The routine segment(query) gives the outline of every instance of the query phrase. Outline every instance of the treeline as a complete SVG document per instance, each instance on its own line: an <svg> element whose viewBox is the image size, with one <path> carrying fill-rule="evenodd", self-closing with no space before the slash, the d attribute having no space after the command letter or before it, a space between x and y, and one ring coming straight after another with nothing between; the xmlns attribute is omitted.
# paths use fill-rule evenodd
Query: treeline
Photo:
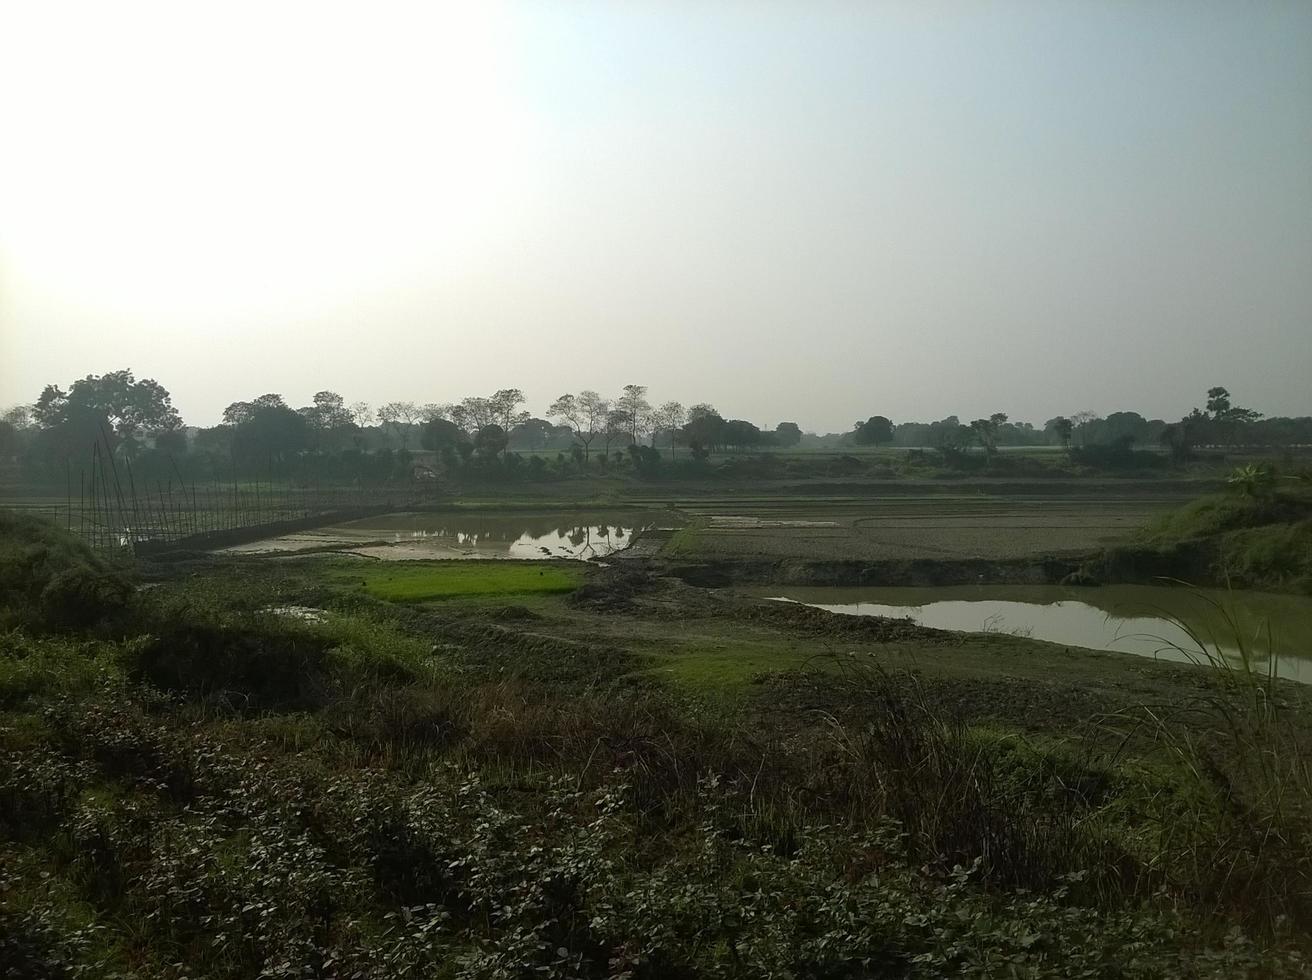
<svg viewBox="0 0 1312 980"><path fill-rule="evenodd" d="M881 445L909 448L931 448L950 454L964 452L977 446L990 455L999 447L1058 446L1078 454L1097 449L1163 448L1178 457L1187 457L1192 450L1202 448L1282 448L1312 445L1312 417L1264 417L1259 412L1233 405L1227 388L1209 388L1204 409L1196 407L1177 422L1149 419L1134 411L1113 412L1105 417L1089 410L1048 419L1040 429L1028 422L1012 422L1004 412L965 424L955 414L937 422L908 422L895 424L883 415L856 422L852 431L805 438L803 442L818 446Z"/></svg>
<svg viewBox="0 0 1312 980"><path fill-rule="evenodd" d="M1094 464L1144 448L1163 448L1175 459L1185 459L1198 447L1283 447L1312 444L1312 418L1264 418L1257 412L1234 405L1226 388L1210 388L1206 403L1175 422L1146 418L1136 412L1080 412L1047 420L1041 428L998 413L966 423L954 415L935 422L895 422L879 414L855 423L850 431L818 436L787 420L770 429L724 415L708 403L651 402L646 386L627 385L609 399L592 389L560 395L540 418L527 411L522 390L510 388L449 403L388 402L375 408L328 390L317 392L308 406L292 407L280 394L270 393L230 404L215 427L186 427L164 386L124 370L77 380L67 389L48 385L32 405L13 408L0 417L0 458L18 462L30 475L57 478L93 451L146 472L149 479L232 478L239 474L294 479L382 481L436 476L439 469L474 469L544 475L628 467L649 474L664 466L701 464L712 454L796 448L893 447L935 450L945 461L991 460L1002 447L1058 445L1078 461Z"/></svg>
<svg viewBox="0 0 1312 980"><path fill-rule="evenodd" d="M163 477L228 479L237 475L275 478L385 480L435 476L435 467L554 473L620 467L653 472L665 459L695 463L716 452L795 446L803 436L796 423L783 423L768 432L745 420L725 418L710 404L650 403L645 386L627 385L612 399L590 390L562 395L551 404L544 419L528 413L521 390L507 389L446 404L391 401L375 408L364 402L347 403L340 394L327 390L316 393L308 406L292 407L280 394L270 393L228 405L218 426L186 427L164 386L126 370L79 379L68 388L48 385L34 404L8 410L0 421L0 457L18 461L33 475L56 478L94 451L111 460L121 459L153 481Z"/></svg>

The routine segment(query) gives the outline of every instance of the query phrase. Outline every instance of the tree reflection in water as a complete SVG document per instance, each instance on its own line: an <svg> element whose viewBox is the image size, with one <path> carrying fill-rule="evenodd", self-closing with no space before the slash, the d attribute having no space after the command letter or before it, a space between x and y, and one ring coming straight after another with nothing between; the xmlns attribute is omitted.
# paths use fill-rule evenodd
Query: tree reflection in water
<svg viewBox="0 0 1312 980"><path fill-rule="evenodd" d="M385 530L394 543L414 543L439 555L445 548L474 558L479 553L520 558L560 557L586 559L603 557L629 546L642 522L608 515L601 519L567 515L398 515L369 522L370 526ZM363 522L357 522L358 530L367 532Z"/></svg>

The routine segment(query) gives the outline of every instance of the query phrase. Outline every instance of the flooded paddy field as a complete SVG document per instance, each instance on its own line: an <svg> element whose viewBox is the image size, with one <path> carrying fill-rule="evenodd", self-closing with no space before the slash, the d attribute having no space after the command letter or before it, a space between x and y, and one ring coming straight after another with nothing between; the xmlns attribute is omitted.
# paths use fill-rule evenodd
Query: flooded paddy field
<svg viewBox="0 0 1312 980"><path fill-rule="evenodd" d="M228 550L239 554L275 554L331 551L387 560L492 558L523 559L554 558L601 559L627 550L648 532L654 532L631 554L680 560L756 560L787 559L868 561L935 560L947 562L975 559L1002 560L1087 554L1131 539L1136 531L1179 501L1165 493L1121 495L1092 489L1084 493L1002 495L944 492L926 496L791 494L759 494L719 491L695 496L676 493L646 496L635 507L580 506L571 510L501 509L495 502L479 508L393 514L327 526L236 546Z"/></svg>
<svg viewBox="0 0 1312 980"><path fill-rule="evenodd" d="M1260 675L1273 669L1281 677L1312 683L1312 598L1244 591L1198 590L1180 587L1128 585L1075 589L1057 587L980 585L921 588L758 588L747 593L804 604L845 615L905 618L927 627L963 632L999 634L1184 663L1222 663L1236 668L1247 662Z"/></svg>
<svg viewBox="0 0 1312 980"><path fill-rule="evenodd" d="M644 530L669 521L669 517L649 512L597 512L519 513L445 512L388 514L285 535L225 549L232 554L274 554L332 552L388 560L463 559L564 559L587 560L604 558L630 546Z"/></svg>

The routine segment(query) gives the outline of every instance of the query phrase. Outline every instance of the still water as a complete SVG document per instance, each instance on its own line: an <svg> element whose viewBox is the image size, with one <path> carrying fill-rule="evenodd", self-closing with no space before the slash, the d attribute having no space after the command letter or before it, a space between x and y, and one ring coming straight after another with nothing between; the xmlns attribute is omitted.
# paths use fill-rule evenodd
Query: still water
<svg viewBox="0 0 1312 980"><path fill-rule="evenodd" d="M390 560L481 558L524 559L566 558L571 559L603 558L629 546L638 532L651 525L651 514L586 512L538 514L416 513L384 515L282 536L229 548L231 552L252 553L300 552L328 550Z"/></svg>
<svg viewBox="0 0 1312 980"><path fill-rule="evenodd" d="M1238 664L1244 648L1259 671L1265 673L1274 655L1278 675L1312 684L1312 599L1297 596L1149 586L1110 586L1078 589L1018 586L962 586L923 588L798 588L770 591L771 597L795 601L844 614L907 617L926 626L957 631L1009 633L1072 646L1116 651L1183 662L1208 662L1205 650Z"/></svg>

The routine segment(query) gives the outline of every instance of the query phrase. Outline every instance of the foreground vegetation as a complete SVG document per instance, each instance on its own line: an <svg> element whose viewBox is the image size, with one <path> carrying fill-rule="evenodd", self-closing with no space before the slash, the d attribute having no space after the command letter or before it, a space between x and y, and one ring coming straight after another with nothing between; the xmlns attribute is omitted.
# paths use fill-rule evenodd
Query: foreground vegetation
<svg viewBox="0 0 1312 980"><path fill-rule="evenodd" d="M737 977L1302 975L1312 917L1312 800L1303 691L1137 661L1130 690L1154 690L1152 705L1087 693L1085 738L1035 705L1071 705L1073 689L1001 681L1019 698L1014 715L971 713L963 667L1052 675L1046 646L997 636L969 641L899 622L842 620L817 611L737 601L620 568L579 575L573 566L417 564L396 570L339 561L196 563L150 570L144 591L50 526L0 515L0 967L16 976ZM791 652L793 671L723 675L712 690L700 682L752 646ZM1068 675L1110 678L1126 667L1115 658L1063 655ZM679 647L697 635L725 637L708 648ZM997 712L994 688L977 702ZM1038 731L1019 720L1047 716Z"/></svg>

